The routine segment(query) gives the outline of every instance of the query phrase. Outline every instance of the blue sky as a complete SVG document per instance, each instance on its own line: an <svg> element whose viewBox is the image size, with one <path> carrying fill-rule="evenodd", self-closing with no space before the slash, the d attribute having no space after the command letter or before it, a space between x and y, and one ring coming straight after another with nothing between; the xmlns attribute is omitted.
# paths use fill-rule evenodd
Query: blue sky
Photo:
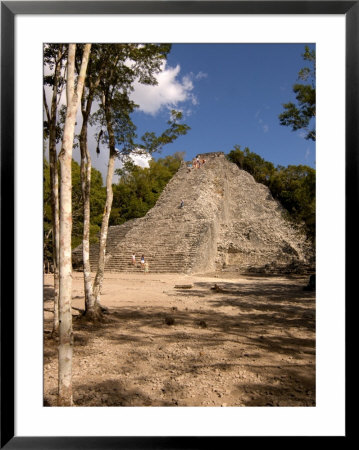
<svg viewBox="0 0 359 450"><path fill-rule="evenodd" d="M138 86L133 99L140 104L140 109L134 114L133 119L138 128L138 136L147 131L162 132L169 117L169 109L174 108L183 111L184 122L192 128L186 136L181 137L162 151L161 157L179 151L186 151L185 159L190 160L198 153L216 151L229 152L236 144L249 149L275 165L304 164L315 168L315 142L305 140L301 131L294 132L288 127L280 126L278 116L283 111L282 104L295 99L292 89L293 84L297 81L298 72L306 63L302 57L305 45L313 46L306 43L299 44L174 44L159 79L159 85L155 88Z"/></svg>
<svg viewBox="0 0 359 450"><path fill-rule="evenodd" d="M136 83L132 98L139 106L132 118L137 127L137 133L140 138L146 131L153 131L159 134L166 128L172 108L182 111L184 116L183 122L192 127L187 135L179 138L172 144L165 147L161 153L152 155L155 159L177 152L185 152L185 160L189 161L198 153L221 151L228 153L238 144L242 149L246 147L274 165L307 165L315 168L315 143L304 139L305 133L301 130L294 132L288 127L280 126L278 116L283 110L282 104L296 100L292 88L297 81L299 70L307 65L302 56L305 45L315 48L306 42L298 44L174 44L161 72L157 76L158 86L143 86ZM95 129L89 129L88 142L94 168L100 170L104 181L107 173L108 153L107 148L102 148L99 157L96 153ZM79 150L75 148L73 154L75 161L80 162ZM141 165L147 165L148 161L136 158L136 162ZM82 118L79 110L77 131L78 133ZM115 167L121 167L121 162L117 161ZM118 181L115 175L113 182Z"/></svg>

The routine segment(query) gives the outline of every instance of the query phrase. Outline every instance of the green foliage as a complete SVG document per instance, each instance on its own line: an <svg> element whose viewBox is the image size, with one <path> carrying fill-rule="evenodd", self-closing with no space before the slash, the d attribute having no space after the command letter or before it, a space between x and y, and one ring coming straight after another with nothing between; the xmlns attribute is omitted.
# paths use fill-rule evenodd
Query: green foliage
<svg viewBox="0 0 359 450"><path fill-rule="evenodd" d="M315 128L309 129L311 121L315 118L316 112L316 99L315 76L316 71L315 66L316 55L315 50L311 50L306 45L304 54L302 55L304 60L310 63L311 67L305 67L301 69L298 75L298 79L311 82L308 84L304 84L298 83L294 84L293 89L297 100L296 104L292 102L289 102L283 105L285 111L279 115L280 124L286 126L290 126L294 132L304 128L307 132L306 139L316 141L316 135Z"/></svg>
<svg viewBox="0 0 359 450"><path fill-rule="evenodd" d="M243 152L237 144L232 151L226 156L230 161L236 164L242 169L247 171L254 177L256 181L265 184L270 190L274 198L277 199L288 212L288 217L295 223L300 224L304 223L307 236L314 241L315 237L315 192L316 180L315 169L308 166L302 165L295 166L290 164L288 167L278 166L276 169L271 162L266 161L258 155L252 152L246 147Z"/></svg>
<svg viewBox="0 0 359 450"><path fill-rule="evenodd" d="M98 127L97 142L97 153L101 152L100 144L109 145L111 151L123 160L132 153L151 153L161 150L164 145L171 143L180 136L186 134L189 129L187 125L180 123L183 113L172 111L171 118L168 122L169 127L159 136L152 132L146 132L139 140L136 132L137 128L130 117L138 106L130 98L136 82L147 85L157 85L156 75L163 69L163 64L171 48L171 44L93 44L88 69L85 94L82 100L83 110L86 100L97 99L98 110L89 117L90 124ZM78 58L82 58L80 52Z"/></svg>
<svg viewBox="0 0 359 450"><path fill-rule="evenodd" d="M272 194L286 209L289 213L291 218L297 223L305 222L307 235L314 241L315 235L315 169L304 165L295 166L290 164L288 167L278 167L276 171L271 178L269 186Z"/></svg>
<svg viewBox="0 0 359 450"><path fill-rule="evenodd" d="M98 99L99 108L91 118L91 123L99 126L100 131L98 136L99 142L105 144L110 143L113 152L115 145L118 156L126 156L141 146L136 141L136 127L132 121L131 115L138 106L129 98L136 81L142 84L151 85L158 84L155 75L163 69L163 62L171 48L170 44L95 44L92 48L87 80L88 93ZM150 136L144 138L144 142L141 147L151 152L158 150L158 146L161 142L149 133ZM98 153L102 149L98 145ZM150 142L153 146L146 145Z"/></svg>
<svg viewBox="0 0 359 450"><path fill-rule="evenodd" d="M164 146L168 144L173 143L179 136L187 134L190 129L188 125L179 123L180 120L182 120L183 116L181 112L175 110L171 110L171 119L166 123L170 126L159 136L157 136L152 132L146 132L142 137L142 144L139 145L139 148L149 153L152 153L156 151L161 151Z"/></svg>
<svg viewBox="0 0 359 450"><path fill-rule="evenodd" d="M157 161L151 160L148 168L144 168L134 165L131 161L127 161L122 169L115 170L120 177L119 183L113 186L114 197L110 220L110 225L115 225L120 224L128 220L144 216L155 204L161 193L166 185L179 168L183 157L183 153L176 153L173 155L158 159Z"/></svg>
<svg viewBox="0 0 359 450"><path fill-rule="evenodd" d="M106 191L104 187L101 173L97 169L92 170L91 208L90 241L97 242L97 235L100 230L104 205L105 203ZM72 249L82 243L83 223L83 211L81 187L80 172L80 167L78 163L72 160L72 182L73 186L72 193L73 222L72 237ZM52 220L51 199L50 176L50 171L48 162L44 159L43 176L44 196L43 200L44 228L44 258L52 261Z"/></svg>
<svg viewBox="0 0 359 450"><path fill-rule="evenodd" d="M43 77L44 91L44 103L48 109L48 112L51 116L51 104L49 107L45 98L45 86L49 86L52 92L56 87L56 93L59 97L64 90L66 82L64 74L64 68L66 64L67 54L67 46L63 44L45 44L43 55L44 73L48 73ZM56 117L52 117L50 120L54 121L56 132L56 143L60 142L62 135L62 127L65 119L62 117L59 124ZM49 138L51 124L46 113L46 118L43 123L44 136L45 140ZM56 76L56 68L60 69L59 70L58 76Z"/></svg>
<svg viewBox="0 0 359 450"><path fill-rule="evenodd" d="M235 163L242 169L252 174L255 179L259 182L264 184L269 185L270 179L275 171L274 165L270 162L266 161L256 153L250 151L248 147L245 147L243 151L241 150L239 145L235 145L234 149L227 156L230 161Z"/></svg>
<svg viewBox="0 0 359 450"><path fill-rule="evenodd" d="M90 242L97 242L97 235L100 230L101 226L103 212L106 196L106 190L103 186L103 182L101 173L92 167L91 172L91 182L90 205ZM80 166L74 159L72 162L72 215L73 219L72 238L72 249L82 243L83 231L83 205L81 187Z"/></svg>

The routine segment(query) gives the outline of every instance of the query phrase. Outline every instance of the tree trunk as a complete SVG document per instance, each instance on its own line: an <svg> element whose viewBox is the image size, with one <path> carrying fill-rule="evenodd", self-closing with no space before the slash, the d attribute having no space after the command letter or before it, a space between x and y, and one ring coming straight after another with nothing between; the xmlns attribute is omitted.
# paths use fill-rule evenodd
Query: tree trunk
<svg viewBox="0 0 359 450"><path fill-rule="evenodd" d="M83 261L84 286L85 298L85 313L88 318L95 319L99 316L99 309L96 304L92 286L90 259L90 201L91 179L91 173L92 163L90 155L88 151L87 134L88 120L92 104L93 97L90 92L87 102L86 109L82 111L83 118L83 122L80 137L81 165L81 183L83 203L84 220L83 225L83 247L82 251Z"/></svg>
<svg viewBox="0 0 359 450"><path fill-rule="evenodd" d="M96 304L100 308L100 298L104 275L105 265L106 248L108 229L109 219L111 211L113 198L112 182L114 173L115 160L117 155L115 147L115 138L111 120L111 114L106 104L105 106L107 127L109 136L109 158L106 182L106 200L102 223L101 227L99 249L98 267L93 287L93 292Z"/></svg>
<svg viewBox="0 0 359 450"><path fill-rule="evenodd" d="M50 168L51 190L52 225L53 231L52 237L53 241L53 257L54 279L54 307L53 330L53 334L58 333L59 321L58 307L59 297L59 196L58 173L57 165L56 142L54 148L49 147L50 153Z"/></svg>
<svg viewBox="0 0 359 450"><path fill-rule="evenodd" d="M100 308L100 298L104 275L105 265L106 248L108 229L109 219L111 211L113 198L112 181L114 173L114 169L116 154L110 152L106 182L106 200L102 223L101 227L99 249L99 253L98 266L93 288L93 294L95 298L96 305Z"/></svg>
<svg viewBox="0 0 359 450"><path fill-rule="evenodd" d="M72 316L71 304L72 296L72 264L71 243L72 221L72 172L71 168L73 143L77 110L81 99L91 44L85 44L80 73L78 77L76 91L75 87L75 60L76 44L69 44L67 71L67 109L63 135L62 147L59 155L61 179L60 184L60 241L59 264L59 346L58 361L59 365L58 376L58 406L69 406L73 405L72 386L72 365L73 343Z"/></svg>
<svg viewBox="0 0 359 450"><path fill-rule="evenodd" d="M52 219L52 228L53 232L52 236L53 248L54 289L54 307L53 330L53 334L58 333L59 320L58 309L59 287L59 196L58 173L57 163L56 140L57 110L58 89L59 85L59 78L61 74L61 60L63 55L61 46L58 51L55 64L54 81L50 112L48 111L44 93L44 99L47 115L49 130L49 152L50 174L51 201Z"/></svg>

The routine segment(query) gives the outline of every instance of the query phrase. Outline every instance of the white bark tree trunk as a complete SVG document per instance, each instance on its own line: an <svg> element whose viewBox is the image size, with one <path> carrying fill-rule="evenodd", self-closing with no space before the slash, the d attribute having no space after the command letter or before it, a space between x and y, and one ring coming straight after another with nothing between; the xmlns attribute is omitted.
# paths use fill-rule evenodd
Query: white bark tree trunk
<svg viewBox="0 0 359 450"><path fill-rule="evenodd" d="M109 219L111 211L113 198L112 181L114 173L114 169L116 154L111 154L111 150L109 159L107 175L106 180L106 200L102 223L101 227L99 247L99 252L98 267L95 278L93 288L93 293L97 307L101 306L100 305L100 299L104 275L105 265L106 248L108 229Z"/></svg>
<svg viewBox="0 0 359 450"><path fill-rule="evenodd" d="M82 251L83 261L84 286L85 296L85 310L88 318L95 318L97 313L96 308L95 298L93 294L91 274L90 257L90 200L91 178L91 173L92 163L90 155L88 151L87 134L88 118L91 110L92 98L90 97L87 102L86 110L82 111L83 121L80 138L81 162L81 183L83 203L84 220L83 225L83 247Z"/></svg>
<svg viewBox="0 0 359 450"><path fill-rule="evenodd" d="M69 44L67 70L67 109L61 150L59 155L61 179L60 184L60 241L59 264L59 344L58 361L59 365L58 378L58 406L69 406L73 405L72 386L72 365L73 343L72 318L71 302L72 298L72 266L71 243L72 221L72 173L71 168L73 143L76 118L76 114L82 94L89 56L91 44L85 44L80 73L78 77L76 91L75 87L75 62L76 44Z"/></svg>
<svg viewBox="0 0 359 450"><path fill-rule="evenodd" d="M115 140L114 132L112 126L111 115L106 104L104 104L106 115L106 119L109 138L109 158L106 182L106 200L102 223L101 227L99 247L99 253L98 266L93 288L93 293L97 307L100 307L100 299L104 275L107 237L109 220L112 206L113 196L112 183L114 172L115 161L116 157Z"/></svg>
<svg viewBox="0 0 359 450"><path fill-rule="evenodd" d="M95 296L93 294L93 288L91 276L90 253L90 202L92 161L88 149L87 133L89 116L90 116L95 91L101 82L102 72L102 68L96 80L90 83L86 104L83 100L82 111L83 122L80 137L81 165L81 181L83 204L84 219L83 226L83 249L82 253L83 259L84 288L85 296L85 313L87 318L91 320L95 320L101 315L101 311L96 302Z"/></svg>

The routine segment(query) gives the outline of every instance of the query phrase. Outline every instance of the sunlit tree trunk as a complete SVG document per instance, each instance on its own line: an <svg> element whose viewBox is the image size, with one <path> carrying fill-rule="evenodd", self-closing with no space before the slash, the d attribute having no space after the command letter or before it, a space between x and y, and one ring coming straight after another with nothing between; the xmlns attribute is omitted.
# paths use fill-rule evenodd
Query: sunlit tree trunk
<svg viewBox="0 0 359 450"><path fill-rule="evenodd" d="M100 236L99 249L98 266L96 276L94 282L93 289L96 305L100 306L100 298L104 275L105 267L106 246L109 221L112 206L113 196L112 183L114 172L115 162L117 155L115 147L115 137L112 125L112 118L108 107L105 103L105 110L107 127L109 139L109 152L110 152L107 172L106 181L106 202L102 222Z"/></svg>
<svg viewBox="0 0 359 450"><path fill-rule="evenodd" d="M59 364L58 383L58 406L69 406L73 405L72 386L72 365L73 343L72 316L71 306L72 292L72 268L71 245L72 219L72 173L71 166L76 114L82 94L91 45L85 44L81 68L77 81L77 85L75 90L75 62L76 44L69 44L67 68L67 107L61 151L59 155L61 179L60 184L60 240L59 263L59 347L58 360Z"/></svg>
<svg viewBox="0 0 359 450"><path fill-rule="evenodd" d="M88 120L92 105L93 97L90 92L87 101L86 108L82 109L83 122L80 137L81 165L81 183L83 203L84 222L83 223L83 246L82 250L83 262L84 287L85 297L85 310L87 318L96 318L98 313L92 286L90 259L90 198L92 161L88 149L87 136Z"/></svg>

